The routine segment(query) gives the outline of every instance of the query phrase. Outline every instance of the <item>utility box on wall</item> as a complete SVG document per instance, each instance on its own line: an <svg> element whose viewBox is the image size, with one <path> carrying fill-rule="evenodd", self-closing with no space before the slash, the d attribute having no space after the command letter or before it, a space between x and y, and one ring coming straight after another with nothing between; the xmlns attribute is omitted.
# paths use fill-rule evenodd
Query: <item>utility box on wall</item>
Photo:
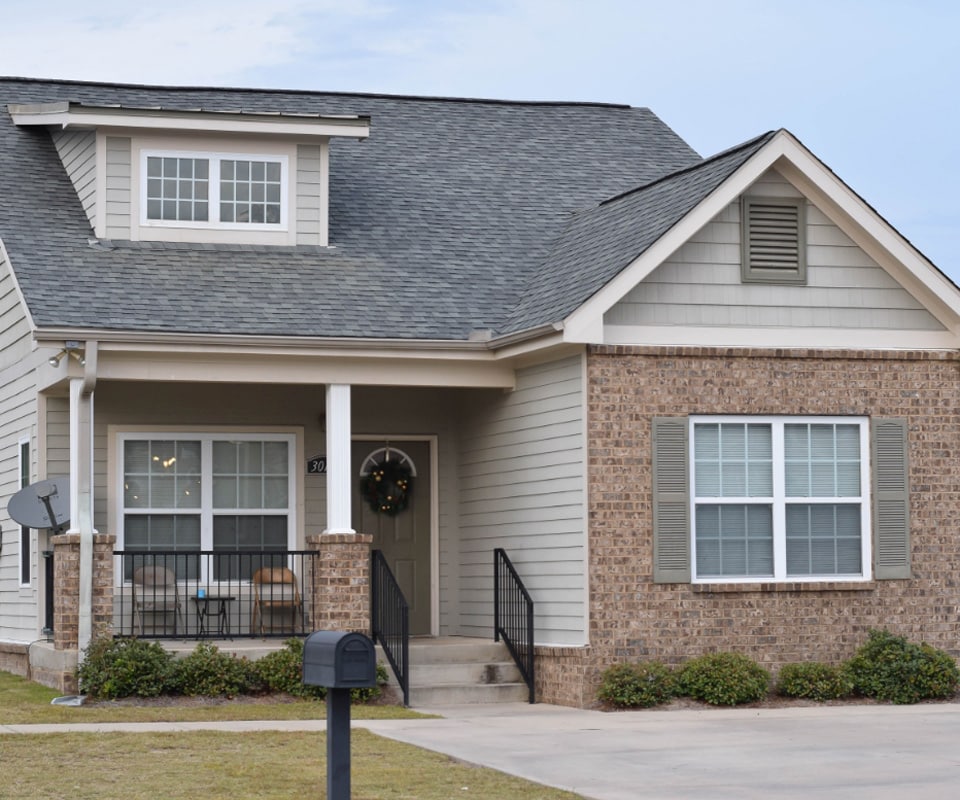
<svg viewBox="0 0 960 800"><path fill-rule="evenodd" d="M363 634L334 631L316 631L308 636L304 643L303 658L303 683L330 688L363 688L376 686L376 652L373 642Z"/></svg>

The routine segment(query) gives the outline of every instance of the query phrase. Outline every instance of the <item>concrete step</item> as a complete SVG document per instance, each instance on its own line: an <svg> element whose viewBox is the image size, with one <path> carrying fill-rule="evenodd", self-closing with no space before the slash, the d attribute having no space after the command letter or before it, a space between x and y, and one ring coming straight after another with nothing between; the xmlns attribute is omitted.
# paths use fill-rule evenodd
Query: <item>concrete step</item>
<svg viewBox="0 0 960 800"><path fill-rule="evenodd" d="M425 706L511 702L525 702L528 698L528 689L521 679L520 673L503 643L463 637L417 638L410 641L410 705ZM396 686L396 678L389 669L391 685ZM378 658L386 664L386 659L379 647Z"/></svg>
<svg viewBox="0 0 960 800"><path fill-rule="evenodd" d="M410 706L427 708L436 706L526 702L529 698L527 685L520 683L507 683L484 685L438 685L430 687L410 687Z"/></svg>

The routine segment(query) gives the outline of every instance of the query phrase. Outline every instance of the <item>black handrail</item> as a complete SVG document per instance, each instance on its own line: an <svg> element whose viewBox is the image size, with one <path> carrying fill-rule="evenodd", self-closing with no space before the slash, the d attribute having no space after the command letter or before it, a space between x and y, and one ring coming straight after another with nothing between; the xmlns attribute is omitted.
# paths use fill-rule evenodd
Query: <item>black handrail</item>
<svg viewBox="0 0 960 800"><path fill-rule="evenodd" d="M535 703L534 644L534 603L504 549L496 548L494 552L494 627L495 641L503 639L529 690L529 703Z"/></svg>
<svg viewBox="0 0 960 800"><path fill-rule="evenodd" d="M381 551L373 550L371 554L371 637L375 643L380 643L402 691L404 705L409 707L409 606L388 564Z"/></svg>

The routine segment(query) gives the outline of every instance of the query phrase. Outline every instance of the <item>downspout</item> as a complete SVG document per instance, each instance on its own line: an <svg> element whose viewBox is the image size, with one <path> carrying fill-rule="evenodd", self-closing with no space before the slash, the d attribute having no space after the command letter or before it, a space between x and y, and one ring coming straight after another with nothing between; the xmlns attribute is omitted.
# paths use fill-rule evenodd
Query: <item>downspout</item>
<svg viewBox="0 0 960 800"><path fill-rule="evenodd" d="M71 532L78 532L80 537L79 561L78 652L78 656L82 661L84 649L89 645L92 637L93 585L93 537L96 532L93 526L93 397L97 379L97 361L98 349L96 341L86 341L84 356L84 374L82 378L73 378L70 382L70 436L72 445L70 452L70 470Z"/></svg>

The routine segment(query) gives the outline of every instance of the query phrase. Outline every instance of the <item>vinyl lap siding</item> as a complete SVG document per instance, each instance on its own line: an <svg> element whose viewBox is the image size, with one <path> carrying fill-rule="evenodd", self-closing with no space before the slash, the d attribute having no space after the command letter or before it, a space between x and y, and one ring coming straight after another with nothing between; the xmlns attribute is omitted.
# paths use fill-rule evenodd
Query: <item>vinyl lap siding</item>
<svg viewBox="0 0 960 800"><path fill-rule="evenodd" d="M866 329L940 331L945 329L935 318L818 209L807 206L807 286L740 283L740 201L731 204L607 313L606 325L660 325ZM750 189L750 194L787 197L799 196L798 191L771 170Z"/></svg>
<svg viewBox="0 0 960 800"><path fill-rule="evenodd" d="M32 531L31 587L20 587L20 527L7 517L6 509L9 498L20 488L19 439L29 437L31 442L31 475L36 475L36 383L34 370L39 357L31 357L30 328L9 268L0 248L0 432L0 529L4 545L0 560L0 640L17 641L31 641L37 636L39 628L37 612L37 533Z"/></svg>
<svg viewBox="0 0 960 800"><path fill-rule="evenodd" d="M53 140L62 162L74 186L92 228L96 227L97 214L96 201L96 135L94 131L54 131Z"/></svg>
<svg viewBox="0 0 960 800"><path fill-rule="evenodd" d="M577 357L518 371L517 389L475 409L460 448L460 581L459 590L461 634L490 636L493 616L492 587L493 548L504 547L537 604L536 637L540 644L581 645L586 640L584 477L584 401L581 357Z"/></svg>
<svg viewBox="0 0 960 800"><path fill-rule="evenodd" d="M126 137L106 137L105 233L107 239L129 239L131 235L132 198L131 193L132 172L131 139Z"/></svg>
<svg viewBox="0 0 960 800"><path fill-rule="evenodd" d="M298 245L323 245L321 225L322 168L321 149L320 145L299 145L297 149L296 228Z"/></svg>

